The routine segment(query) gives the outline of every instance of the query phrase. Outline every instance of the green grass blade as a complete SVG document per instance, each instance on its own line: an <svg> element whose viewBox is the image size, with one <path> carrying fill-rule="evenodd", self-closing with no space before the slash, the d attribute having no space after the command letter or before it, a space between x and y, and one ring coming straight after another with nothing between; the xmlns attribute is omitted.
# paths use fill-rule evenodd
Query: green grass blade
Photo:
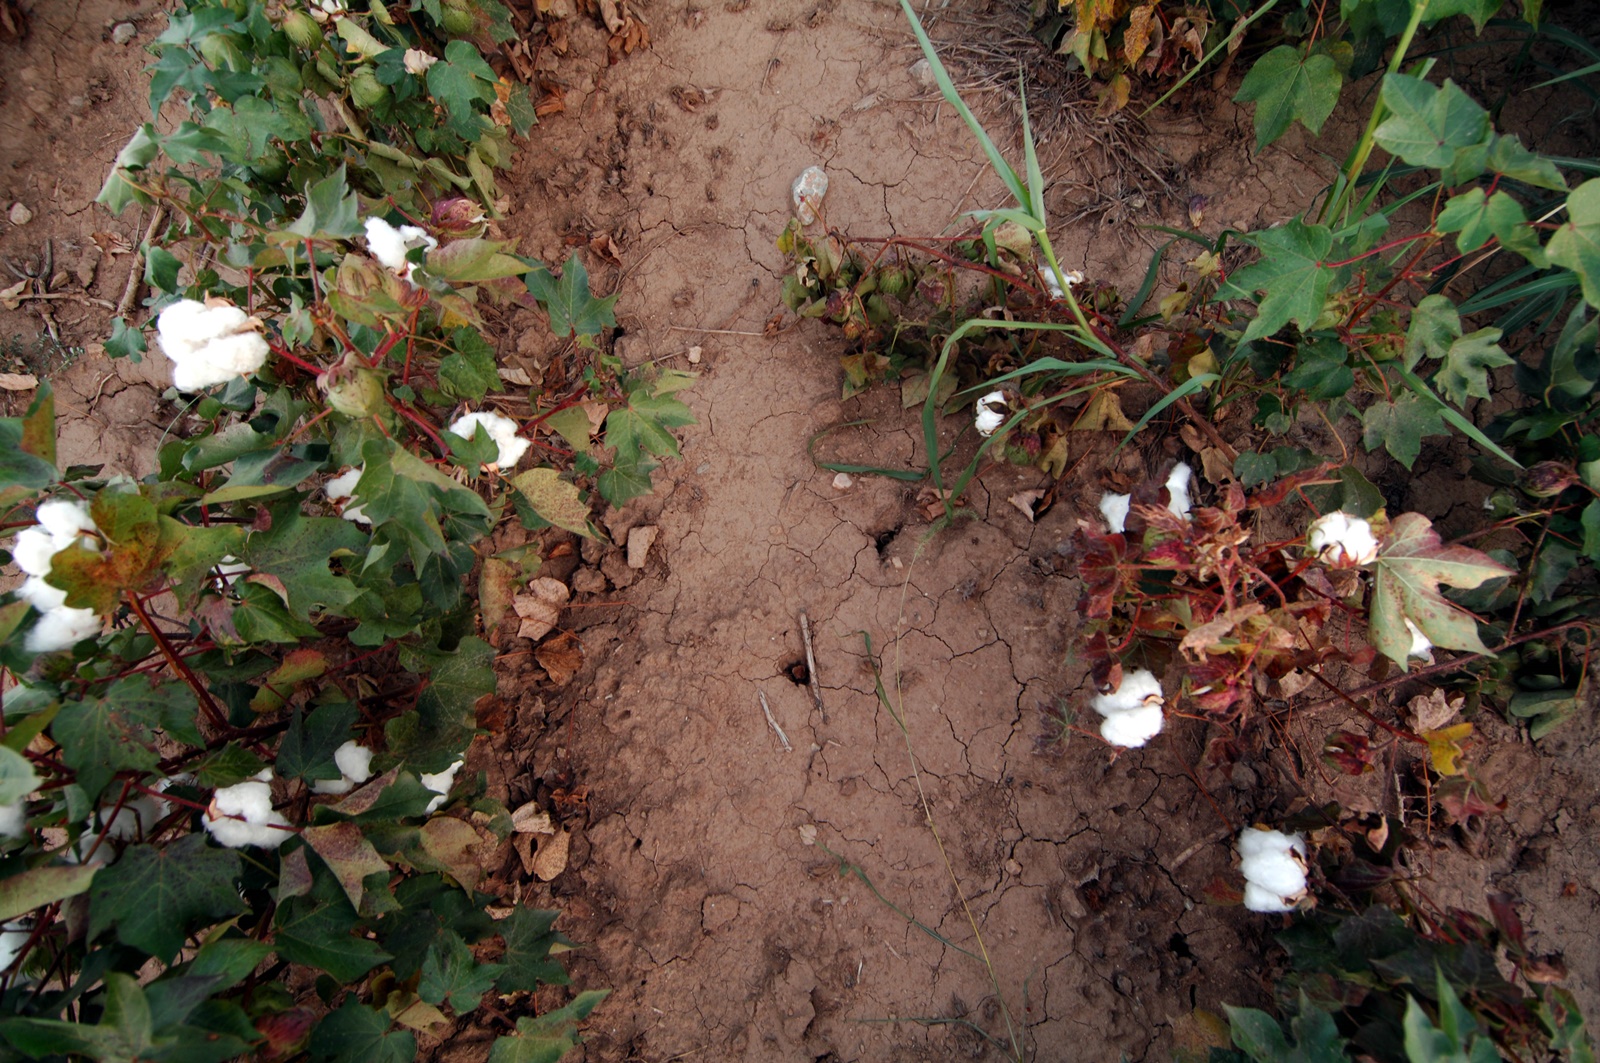
<svg viewBox="0 0 1600 1063"><path fill-rule="evenodd" d="M1165 253L1176 240L1170 239L1154 251L1149 266L1140 287L1134 297L1128 303L1124 314L1118 322L1118 328L1127 329L1136 318L1139 310L1149 298L1159 278L1159 270Z"/></svg>
<svg viewBox="0 0 1600 1063"><path fill-rule="evenodd" d="M1203 373L1192 377L1152 406L1125 436L1118 445L1118 449L1124 446L1155 417L1171 405L1202 389L1208 384L1222 379L1220 375L1215 373Z"/></svg>
<svg viewBox="0 0 1600 1063"><path fill-rule="evenodd" d="M910 24L942 95L962 119L977 140L997 175L1001 178L1019 206L1026 208L1030 202L1029 194L1014 169L1005 159L962 99L908 0L900 0L900 4Z"/></svg>
<svg viewBox="0 0 1600 1063"><path fill-rule="evenodd" d="M807 443L807 452L815 467L829 471L858 475L875 475L908 482L915 482L927 478L927 469L916 470L896 469L876 466L824 461L816 458L815 449L818 442L835 431L872 424L872 420L862 419L831 426L813 435Z"/></svg>
<svg viewBox="0 0 1600 1063"><path fill-rule="evenodd" d="M1522 469L1523 465L1492 441L1475 425L1458 411L1443 400L1422 380L1412 372L1399 365L1394 365L1397 375L1413 393L1436 404L1442 417L1478 445L1518 469Z"/></svg>
<svg viewBox="0 0 1600 1063"><path fill-rule="evenodd" d="M1021 111L1022 132L1029 198L1028 205L1040 228L1045 228L1046 223L1044 201L1044 182L1032 135L1026 96L1025 80L1019 70L1019 96Z"/></svg>
<svg viewBox="0 0 1600 1063"><path fill-rule="evenodd" d="M1595 73L1600 72L1600 61L1587 66L1567 72L1559 76L1531 86L1530 90L1542 88Z"/></svg>

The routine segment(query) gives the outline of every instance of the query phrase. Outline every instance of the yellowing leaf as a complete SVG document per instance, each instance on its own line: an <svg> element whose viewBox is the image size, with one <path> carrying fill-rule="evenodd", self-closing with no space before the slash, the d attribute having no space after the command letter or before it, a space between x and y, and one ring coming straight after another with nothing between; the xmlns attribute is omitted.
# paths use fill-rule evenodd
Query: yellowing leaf
<svg viewBox="0 0 1600 1063"><path fill-rule="evenodd" d="M1142 57L1148 46L1155 7L1154 3L1147 3L1135 8L1129 13L1127 26L1124 31L1123 46L1125 62L1131 67Z"/></svg>
<svg viewBox="0 0 1600 1063"><path fill-rule="evenodd" d="M1102 390L1094 396L1073 425L1074 430L1089 431L1108 431L1127 432L1132 431L1133 425L1126 416L1115 393L1109 390Z"/></svg>
<svg viewBox="0 0 1600 1063"><path fill-rule="evenodd" d="M1440 584L1467 589L1474 588L1491 579L1516 575L1481 551L1461 546L1445 546L1427 518L1415 513L1404 513L1393 521L1388 539L1377 560L1374 591L1369 619L1369 636L1376 650L1404 666L1413 640L1405 622L1410 619L1436 647L1474 652L1488 652L1477 634L1477 624L1473 615L1441 596Z"/></svg>
<svg viewBox="0 0 1600 1063"><path fill-rule="evenodd" d="M1450 776L1462 774L1462 768L1457 762L1463 751L1460 743L1470 736L1473 730L1472 723L1461 723L1446 728L1425 732L1422 736L1428 744L1431 765L1439 775Z"/></svg>

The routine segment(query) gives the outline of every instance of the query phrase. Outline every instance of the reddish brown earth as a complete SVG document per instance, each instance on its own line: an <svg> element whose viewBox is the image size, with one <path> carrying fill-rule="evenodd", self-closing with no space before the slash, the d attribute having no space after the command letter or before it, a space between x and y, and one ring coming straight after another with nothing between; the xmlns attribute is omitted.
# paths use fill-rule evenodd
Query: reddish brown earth
<svg viewBox="0 0 1600 1063"><path fill-rule="evenodd" d="M1040 475L998 466L973 484L970 519L932 537L911 485L866 476L842 491L806 454L813 435L849 420L871 422L828 437L831 453L886 467L921 462L920 430L890 388L841 402L837 334L811 322L768 331L785 265L774 243L790 217L789 182L812 163L830 173L825 223L856 235L937 234L962 210L1003 205L1000 188L954 116L911 73L916 50L896 4L744 0L649 7L651 48L608 68L598 27L575 29L573 57L543 60L567 85L567 111L535 130L516 165L506 230L527 253L558 262L569 237L611 236L623 265L589 260L597 290L621 292L615 349L630 365L650 360L702 374L688 398L698 419L649 498L601 518L616 547L548 543L546 569L576 592L563 624L581 641L584 668L557 688L523 639L502 637L507 724L480 752L498 797L547 802L574 837L568 868L546 885L526 875L524 901L565 910L577 984L614 990L589 1023L581 1058L598 1063L711 1059L881 1061L1003 1057L960 1019L1005 1041L1007 1014L1029 1059L1160 1060L1188 1041L1194 1009L1264 1001L1270 920L1208 901L1207 886L1234 879L1229 834L1327 796L1316 744L1344 715L1319 709L1227 774L1204 767L1205 725L1177 718L1150 747L1121 754L1058 721L1086 709L1084 675L1075 648L1077 585L1063 575L1063 542L1092 508L1109 461L1132 473L1181 451L1176 437L1116 456L1095 441L1054 507L1035 524L1006 500ZM0 45L0 207L24 201L35 220L0 232L0 254L21 263L51 237L65 292L116 303L130 259L89 250L101 231L138 243L142 223L88 205L113 156L145 112L137 46L154 36L154 17L127 49L108 40L108 21L134 12L120 0L38 5L24 45ZM1520 896L1538 948L1565 949L1579 999L1600 1011L1600 959L1594 941L1599 734L1586 718L1536 747L1504 724L1487 727L1479 763L1511 810L1473 838L1438 829L1411 861L1436 902L1480 906L1489 887ZM1249 152L1248 120L1220 95L1200 93L1186 112L1162 117L1148 145L1170 164L1176 196L1151 198L1141 217L1181 225L1189 196L1206 195L1204 231L1265 226L1296 214L1329 172L1298 131L1258 158ZM172 411L157 404L162 369L104 359L105 308L71 297L49 303L65 344L88 347L64 369L42 362L61 390L67 458L140 471ZM1149 259L1141 234L1122 219L1063 228L1053 236L1064 265L1132 292ZM1073 215L1102 164L1091 141L1047 143L1057 216ZM506 323L499 344L505 363L536 370L557 352L532 314ZM45 329L36 303L0 315L0 339L24 352ZM800 617L809 616L823 707L792 676L804 656ZM629 530L659 529L642 570L625 563ZM1398 798L1380 788L1341 797L1392 811ZM1438 516L1475 489L1450 480ZM464 1032L458 1055L481 1059L483 1040ZM1011 123L1000 99L986 99L992 127ZM874 695L878 668L894 712Z"/></svg>

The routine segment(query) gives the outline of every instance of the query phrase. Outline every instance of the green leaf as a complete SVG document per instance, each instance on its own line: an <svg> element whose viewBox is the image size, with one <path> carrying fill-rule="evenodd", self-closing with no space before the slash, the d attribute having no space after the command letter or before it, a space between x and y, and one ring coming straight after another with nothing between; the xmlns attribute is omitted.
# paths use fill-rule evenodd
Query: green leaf
<svg viewBox="0 0 1600 1063"><path fill-rule="evenodd" d="M95 936L114 928L118 941L144 951L169 964L191 931L247 910L234 885L242 870L238 851L207 846L205 835L196 831L159 848L148 843L131 847L96 877L90 900L90 935Z"/></svg>
<svg viewBox="0 0 1600 1063"><path fill-rule="evenodd" d="M1453 341L1461 336L1460 314L1454 304L1445 295L1431 294L1420 300L1412 312L1405 345L1404 363L1407 369L1413 368L1423 358L1444 359Z"/></svg>
<svg viewBox="0 0 1600 1063"><path fill-rule="evenodd" d="M1580 279L1585 301L1592 307L1600 307L1600 177L1585 182L1570 193L1567 202L1567 218L1550 238L1546 246L1550 263L1571 269Z"/></svg>
<svg viewBox="0 0 1600 1063"><path fill-rule="evenodd" d="M326 1015L313 1031L307 1047L311 1059L320 1063L411 1063L417 1055L416 1037L408 1030L391 1030L392 1022L386 1013L360 1003L355 994L350 994L339 1009Z"/></svg>
<svg viewBox="0 0 1600 1063"><path fill-rule="evenodd" d="M1379 145L1409 164L1443 170L1452 166L1460 150L1485 143L1490 132L1487 112L1449 79L1439 88L1419 78L1397 73L1385 74L1380 98L1391 113L1377 128L1374 135ZM1451 184L1459 184L1471 179L1476 173L1449 174Z"/></svg>
<svg viewBox="0 0 1600 1063"><path fill-rule="evenodd" d="M1506 710L1510 715L1530 721L1530 736L1535 740L1540 739L1562 723L1580 708L1581 704L1577 691L1569 689L1535 691L1520 691L1513 695L1507 703Z"/></svg>
<svg viewBox="0 0 1600 1063"><path fill-rule="evenodd" d="M1294 369L1282 377L1284 387L1304 392L1308 398L1322 400L1337 398L1346 395L1354 386L1355 380L1353 372L1347 365L1348 352L1342 342L1336 339L1303 343L1296 351Z"/></svg>
<svg viewBox="0 0 1600 1063"><path fill-rule="evenodd" d="M503 252L505 242L476 238L454 240L427 252L426 267L430 274L460 284L488 281L527 274L530 268L522 260Z"/></svg>
<svg viewBox="0 0 1600 1063"><path fill-rule="evenodd" d="M430 66L425 76L429 93L444 107L448 115L448 129L470 143L479 139L484 130L476 105L493 101L496 77L473 45L463 40L451 40L446 47L444 59Z"/></svg>
<svg viewBox="0 0 1600 1063"><path fill-rule="evenodd" d="M428 651L402 646L401 661L406 670L429 677L427 685L417 697L416 712L391 720L385 731L392 751L403 758L414 770L436 772L448 766L467 745L476 729L475 705L479 699L494 692L496 685L493 669L495 649L478 637L463 638L454 652Z"/></svg>
<svg viewBox="0 0 1600 1063"><path fill-rule="evenodd" d="M153 688L143 676L129 676L111 687L103 697L65 703L52 724L52 735L62 747L61 759L77 773L77 781L91 799L97 798L115 773L124 770L152 771L159 761L155 731L167 721L181 721L184 711L190 713L190 728L196 705L192 692L171 682Z"/></svg>
<svg viewBox="0 0 1600 1063"><path fill-rule="evenodd" d="M329 564L338 557L364 555L370 542L368 535L351 522L335 517L308 517L301 514L298 504L275 507L270 531L251 534L239 557L257 572L274 577L286 592L290 610L297 619L309 621L314 611L330 610L338 614L362 593L349 578L333 574Z"/></svg>
<svg viewBox="0 0 1600 1063"><path fill-rule="evenodd" d="M1524 148L1518 136L1496 134L1492 139L1485 161L1486 169L1490 172L1533 186L1558 191L1566 191L1569 186L1553 162Z"/></svg>
<svg viewBox="0 0 1600 1063"><path fill-rule="evenodd" d="M441 392L452 401L467 400L480 403L488 392L503 390L498 374L494 350L474 328L457 328L451 335L451 352L442 358L439 365L439 381Z"/></svg>
<svg viewBox="0 0 1600 1063"><path fill-rule="evenodd" d="M297 708L278 750L274 767L276 774L286 779L301 778L309 781L339 779L342 774L334 762L334 752L351 737L351 730L358 716L355 705L348 702L335 702L317 707L306 717Z"/></svg>
<svg viewBox="0 0 1600 1063"><path fill-rule="evenodd" d="M96 198L96 202L103 204L114 215L119 215L130 203L149 203L149 196L133 188L125 179L125 172L142 170L159 155L158 135L153 125L147 123L138 129L127 144L122 148L113 164L113 169Z"/></svg>
<svg viewBox="0 0 1600 1063"><path fill-rule="evenodd" d="M427 806L437 794L422 786L416 775L393 768L363 785L336 804L318 807L313 811L316 822L327 822L342 817L358 822L377 822L411 818L423 815Z"/></svg>
<svg viewBox="0 0 1600 1063"><path fill-rule="evenodd" d="M1430 0L1424 21L1430 23L1457 14L1463 14L1471 19L1477 32L1481 33L1490 18L1501 8L1503 0Z"/></svg>
<svg viewBox="0 0 1600 1063"><path fill-rule="evenodd" d="M1305 331L1309 331L1322 312L1337 271L1323 264L1334 245L1331 230L1324 226L1306 224L1298 217L1281 227L1250 235L1245 238L1262 252L1260 260L1232 273L1224 289L1223 298L1254 298L1257 291L1266 292L1259 302L1256 318L1250 322L1241 340L1243 344L1274 334L1292 319Z"/></svg>
<svg viewBox="0 0 1600 1063"><path fill-rule="evenodd" d="M519 136L525 136L533 126L538 124L536 110L527 85L519 81L513 85L506 103L506 109L514 132Z"/></svg>
<svg viewBox="0 0 1600 1063"><path fill-rule="evenodd" d="M0 880L0 920L10 920L48 904L81 894L88 889L99 868L91 866L40 866Z"/></svg>
<svg viewBox="0 0 1600 1063"><path fill-rule="evenodd" d="M1486 198L1483 188L1474 188L1449 200L1439 215L1436 225L1438 232L1457 232L1457 248L1463 253L1478 249L1492 237L1499 237L1503 243L1509 244L1516 239L1515 230L1527 223L1520 204L1505 192L1497 191Z"/></svg>
<svg viewBox="0 0 1600 1063"><path fill-rule="evenodd" d="M1453 403L1463 406L1469 397L1491 398L1487 371L1514 364L1514 360L1503 351L1498 342L1502 331L1497 328L1484 328L1463 336L1452 342L1445 358L1445 363L1433 381Z"/></svg>
<svg viewBox="0 0 1600 1063"><path fill-rule="evenodd" d="M609 991L585 991L564 1007L534 1018L524 1017L518 1020L516 1034L499 1037L490 1050L489 1063L559 1063L562 1057L577 1044L575 1028L608 995Z"/></svg>
<svg viewBox="0 0 1600 1063"><path fill-rule="evenodd" d="M196 763L194 769L195 779L202 786L215 788L235 785L259 774L266 765L261 758L237 742L230 742Z"/></svg>
<svg viewBox="0 0 1600 1063"><path fill-rule="evenodd" d="M114 358L130 357L136 360L149 349L142 329L131 328L125 318L119 316L113 319L111 336L104 345L107 354Z"/></svg>
<svg viewBox="0 0 1600 1063"><path fill-rule="evenodd" d="M0 1023L0 1034L15 1047L35 1059L56 1059L67 1053L83 1055L102 1063L135 1063L164 1058L153 1054L154 1042L150 1008L143 990L133 976L112 970L105 975L104 1008L98 1023L94 1025L30 1018L11 1018Z"/></svg>
<svg viewBox="0 0 1600 1063"><path fill-rule="evenodd" d="M551 957L552 946L570 944L562 935L553 930L553 925L560 913L555 911L532 909L519 906L497 926L504 939L503 969L497 976L495 987L501 992L532 991L541 985L564 985L569 983L569 976L559 961Z"/></svg>
<svg viewBox="0 0 1600 1063"><path fill-rule="evenodd" d="M1409 470L1420 453L1421 439L1430 436L1448 434L1438 405L1409 392L1403 392L1396 401L1381 400L1372 404L1362 415L1364 444L1369 451L1381 445Z"/></svg>
<svg viewBox="0 0 1600 1063"><path fill-rule="evenodd" d="M1600 498L1589 502L1581 514L1581 522L1584 532L1582 554L1592 560L1600 561Z"/></svg>
<svg viewBox="0 0 1600 1063"><path fill-rule="evenodd" d="M1514 572L1478 550L1460 546L1445 546L1427 518L1412 512L1396 517L1375 565L1374 589L1368 627L1374 648L1404 667L1413 640L1404 621L1411 620L1436 647L1480 653L1487 651L1479 637L1475 617L1442 597L1440 584L1471 590L1490 579L1514 576Z"/></svg>
<svg viewBox="0 0 1600 1063"><path fill-rule="evenodd" d="M1295 119L1313 133L1318 133L1336 104L1343 79L1334 60L1326 54L1302 55L1299 48L1281 44L1258 60L1243 80L1234 102L1255 102L1254 124L1258 151L1280 137Z"/></svg>
<svg viewBox="0 0 1600 1063"><path fill-rule="evenodd" d="M273 943L283 960L318 968L342 983L353 983L361 979L374 967L392 957L365 936L361 923L338 883L325 874L315 875L311 895L291 897L278 907Z"/></svg>
<svg viewBox="0 0 1600 1063"><path fill-rule="evenodd" d="M576 485L562 479L557 469L538 468L513 476L511 483L522 495L532 509L543 519L553 525L586 537L596 537L588 525L589 505Z"/></svg>
<svg viewBox="0 0 1600 1063"><path fill-rule="evenodd" d="M359 201L348 185L345 167L342 163L337 169L319 181L306 185L306 205L301 216L288 228L288 232L304 238L320 236L342 239L353 237L364 231L359 215Z"/></svg>
<svg viewBox="0 0 1600 1063"><path fill-rule="evenodd" d="M613 506L621 506L631 499L648 495L651 490L651 474L658 465L647 458L641 458L631 462L617 462L613 467L602 472L597 479L597 488L605 500Z"/></svg>
<svg viewBox="0 0 1600 1063"><path fill-rule="evenodd" d="M586 339L598 336L603 329L616 326L613 308L618 296L614 295L597 299L591 293L587 273L577 253L573 252L564 266L561 280L554 280L548 270L541 266L529 271L525 282L528 290L546 310L550 317L552 332L560 338L575 334Z"/></svg>
<svg viewBox="0 0 1600 1063"><path fill-rule="evenodd" d="M1283 1033L1276 1020L1262 1010L1223 1005L1228 1016L1231 1038L1234 1045L1256 1063L1278 1063L1289 1058L1289 1047Z"/></svg>
<svg viewBox="0 0 1600 1063"><path fill-rule="evenodd" d="M459 1015L467 1014L476 1009L484 994L493 986L504 967L497 963L479 963L461 937L453 931L446 929L435 938L423 962L418 993L423 1000L434 1005L448 1004Z"/></svg>
<svg viewBox="0 0 1600 1063"><path fill-rule="evenodd" d="M14 805L36 789L40 780L31 763L18 752L6 746L0 746L0 804Z"/></svg>

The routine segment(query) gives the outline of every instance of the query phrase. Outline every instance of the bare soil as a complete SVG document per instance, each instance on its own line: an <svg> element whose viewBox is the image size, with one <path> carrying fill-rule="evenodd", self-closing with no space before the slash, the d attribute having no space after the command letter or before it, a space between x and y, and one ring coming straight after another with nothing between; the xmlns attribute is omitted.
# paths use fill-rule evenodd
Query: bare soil
<svg viewBox="0 0 1600 1063"><path fill-rule="evenodd" d="M911 468L923 462L919 429L890 388L841 402L837 335L813 323L770 328L785 264L774 243L791 215L790 182L812 163L829 172L825 223L853 234L938 234L961 210L1002 205L1002 190L955 117L915 75L916 50L896 5L882 1L656 3L647 7L652 46L608 68L598 26L575 29L572 57L541 60L567 86L567 111L533 131L513 174L506 232L547 262L602 235L616 241L622 266L589 259L597 289L621 292L615 349L630 365L651 360L702 374L688 398L698 418L649 497L601 520L616 546L547 542L547 569L577 592L564 624L581 643L584 668L557 687L526 642L502 631L504 722L476 758L506 802L546 801L575 837L567 870L542 884L506 855L529 903L563 909L576 984L614 990L589 1023L580 1059L893 1061L1001 1058L1007 1013L1037 1060L1163 1060L1198 1037L1193 1011L1267 999L1269 933L1280 923L1211 901L1234 875L1229 835L1327 796L1318 738L1347 718L1319 709L1225 775L1205 767L1205 725L1177 718L1151 746L1119 755L1063 722L1085 711L1085 676L1074 652L1076 584L1063 576L1062 547L1114 462L1133 473L1181 452L1176 436L1115 457L1098 441L1037 524L1006 500L1042 483L1037 473L993 467L970 490L973 518L932 537L912 485L866 476L841 491L806 453L817 432L861 419L827 444L861 462ZM0 46L0 209L21 200L35 219L0 227L0 260L39 260L48 236L67 297L48 302L61 343L51 344L38 301L0 315L7 352L51 373L62 396L64 459L143 472L170 411L158 406L162 366L105 360L106 308L120 299L129 258L98 232L138 243L143 222L89 205L117 150L146 113L138 47L158 30L153 16L128 48L109 40L110 24L138 13L123 0L35 3L27 40ZM1519 896L1537 948L1564 950L1581 1003L1600 1015L1600 959L1594 939L1600 734L1585 717L1537 747L1506 725L1490 726L1476 754L1510 810L1473 837L1436 829L1414 860L1436 902L1480 908L1490 887ZM1247 114L1203 90L1151 127L1175 194L1149 196L1138 218L1183 226L1191 197L1204 196L1202 230L1261 227L1297 214L1331 171L1298 130L1263 155L1252 154ZM1103 210L1053 236L1066 265L1131 293L1145 270L1150 249L1126 215ZM1047 143L1057 217L1091 206L1104 161L1092 139ZM507 320L498 341L504 362L539 369L561 353L540 320L531 314ZM642 570L626 565L628 531L658 529ZM801 614L809 617L822 706L806 686ZM1445 469L1438 516L1475 489ZM482 1059L484 1031L463 1031L452 1055ZM1014 124L999 96L981 101L996 129ZM874 693L879 674L899 718Z"/></svg>

